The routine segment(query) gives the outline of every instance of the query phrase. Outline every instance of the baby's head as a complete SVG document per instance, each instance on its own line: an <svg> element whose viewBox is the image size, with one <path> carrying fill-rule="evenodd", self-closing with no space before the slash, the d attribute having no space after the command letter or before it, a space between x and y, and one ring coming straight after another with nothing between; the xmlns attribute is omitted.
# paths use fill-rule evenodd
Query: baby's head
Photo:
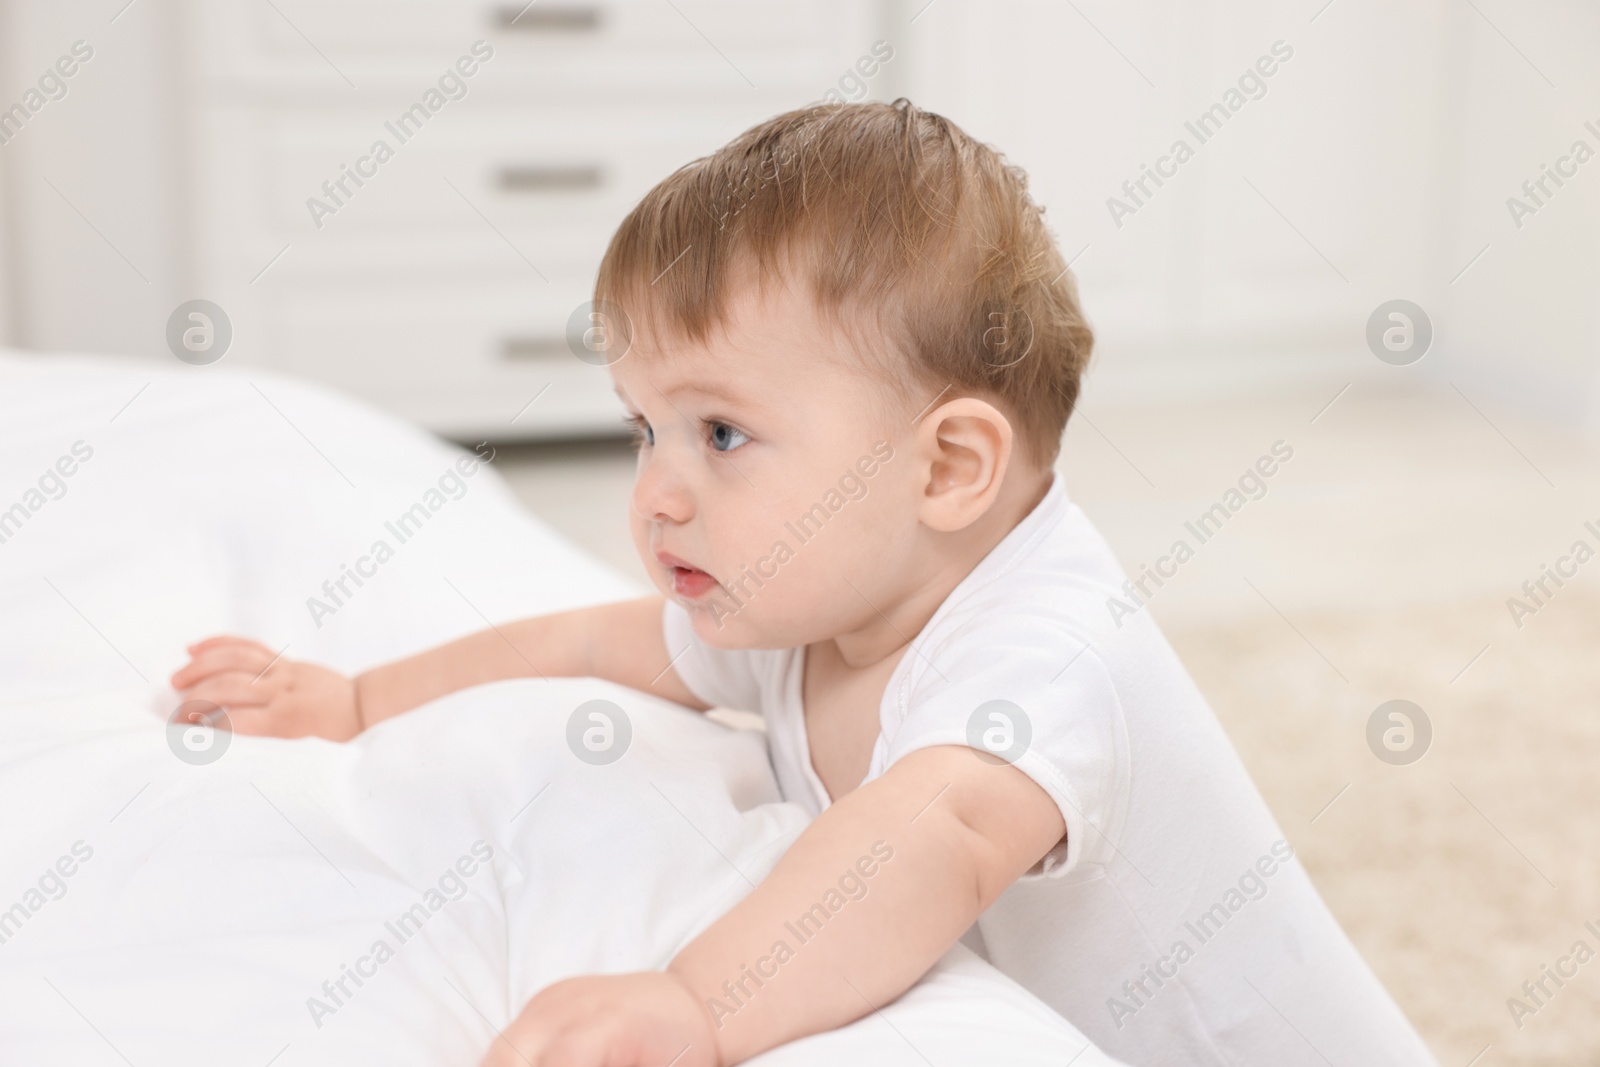
<svg viewBox="0 0 1600 1067"><path fill-rule="evenodd" d="M595 297L623 354L609 369L641 439L632 521L635 544L658 587L689 609L700 638L718 647L795 647L888 622L918 627L948 591L1030 510L1046 486L1093 342L1070 275L1019 170L945 119L902 102L812 106L773 118L666 178L624 219L601 263Z"/></svg>

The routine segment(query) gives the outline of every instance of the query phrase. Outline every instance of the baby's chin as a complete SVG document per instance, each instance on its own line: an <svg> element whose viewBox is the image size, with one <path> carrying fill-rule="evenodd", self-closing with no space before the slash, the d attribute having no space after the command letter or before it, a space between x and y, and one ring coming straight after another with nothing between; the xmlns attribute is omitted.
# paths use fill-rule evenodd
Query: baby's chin
<svg viewBox="0 0 1600 1067"><path fill-rule="evenodd" d="M734 607L719 598L694 601L676 597L672 598L687 610L697 637L709 647L726 650L769 649L794 647L804 641L796 641L791 634L779 631L789 628L768 627L751 604L742 609Z"/></svg>

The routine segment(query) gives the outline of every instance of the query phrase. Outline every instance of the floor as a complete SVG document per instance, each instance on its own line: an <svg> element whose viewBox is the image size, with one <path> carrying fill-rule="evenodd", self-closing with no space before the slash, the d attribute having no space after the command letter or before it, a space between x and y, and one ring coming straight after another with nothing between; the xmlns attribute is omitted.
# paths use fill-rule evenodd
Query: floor
<svg viewBox="0 0 1600 1067"><path fill-rule="evenodd" d="M1130 576L1186 540L1195 552L1162 586L1147 581L1149 607L1213 704L1288 836L1348 932L1446 1065L1600 1063L1600 964L1587 968L1515 1020L1506 1001L1581 940L1600 951L1600 876L1600 713L1600 593L1589 565L1533 602L1522 590L1581 540L1600 550L1600 455L1591 441L1511 414L1454 388L1397 394L1358 384L1345 391L1137 410L1087 406L1073 417L1059 467L1069 491L1108 538ZM626 445L603 443L502 449L498 465L532 510L607 562L642 577L624 526L632 458ZM1391 698L1420 704L1434 729L1427 756L1407 766L1382 762L1367 745L1367 718ZM1189 526L1227 495L1276 444L1278 463L1270 478L1244 481L1243 503L1203 543ZM1532 609L1512 618L1509 597Z"/></svg>

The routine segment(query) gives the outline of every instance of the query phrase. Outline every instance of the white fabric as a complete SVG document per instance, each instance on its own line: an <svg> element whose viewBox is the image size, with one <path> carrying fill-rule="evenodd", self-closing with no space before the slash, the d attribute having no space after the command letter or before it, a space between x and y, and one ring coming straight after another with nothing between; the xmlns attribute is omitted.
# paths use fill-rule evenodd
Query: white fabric
<svg viewBox="0 0 1600 1067"><path fill-rule="evenodd" d="M1134 1063L1429 1064L1431 1055L1320 900L1208 706L1146 612L1113 624L1106 598L1122 595L1123 577L1112 553L1056 477L1042 502L952 591L901 659L885 688L867 781L912 751L935 745L968 745L973 714L990 701L1007 700L1022 710L1032 738L1014 762L1059 805L1068 841L1003 895L977 922L986 957L1081 1028L1101 1049ZM773 761L784 796L818 814L830 801L810 761L802 701L804 649L718 651L696 638L685 609L669 601L663 618L679 676L704 702L760 712L767 722ZM1219 902L1224 909L1200 927L1190 927Z"/></svg>
<svg viewBox="0 0 1600 1067"><path fill-rule="evenodd" d="M9 1067L103 1063L472 1065L531 994L553 980L577 974L657 967L757 882L809 818L800 806L780 802L759 732L731 731L681 708L592 680L515 681L464 691L381 725L349 744L236 737L219 761L196 767L174 757L161 719L177 702L163 684L191 640L220 630L252 634L291 655L354 670L507 619L638 592L525 515L492 470L479 470L320 628L305 602L384 535L384 525L422 498L463 454L367 408L267 375L117 361L0 354L0 512L24 503L0 546L0 965L0 1059ZM766 1066L993 1063L1060 1067L1087 1042L1035 998L971 954L956 949L907 996L848 1027L783 1047L753 1061ZM579 762L565 743L568 716L580 702L612 699L630 715L634 739L624 758L606 767ZM39 493L27 494L80 439L93 453ZM323 989L349 967L367 976L336 1004ZM404 941L390 926L418 904ZM1111 1063L1091 1048L1076 1063Z"/></svg>

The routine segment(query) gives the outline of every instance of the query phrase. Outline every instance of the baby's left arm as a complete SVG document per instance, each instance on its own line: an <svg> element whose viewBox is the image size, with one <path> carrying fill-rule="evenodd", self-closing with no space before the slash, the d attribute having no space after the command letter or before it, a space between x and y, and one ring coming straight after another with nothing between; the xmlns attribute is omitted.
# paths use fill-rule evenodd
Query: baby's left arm
<svg viewBox="0 0 1600 1067"><path fill-rule="evenodd" d="M625 1067L672 1063L674 1067L724 1067L789 1040L841 1026L896 999L928 970L1004 890L1055 846L1066 832L1060 811L1045 790L1016 768L960 745L915 751L829 808L803 832L761 885L680 952L665 972L583 977L556 983L536 995L491 1050L484 1067L560 1064L564 1067Z"/></svg>

